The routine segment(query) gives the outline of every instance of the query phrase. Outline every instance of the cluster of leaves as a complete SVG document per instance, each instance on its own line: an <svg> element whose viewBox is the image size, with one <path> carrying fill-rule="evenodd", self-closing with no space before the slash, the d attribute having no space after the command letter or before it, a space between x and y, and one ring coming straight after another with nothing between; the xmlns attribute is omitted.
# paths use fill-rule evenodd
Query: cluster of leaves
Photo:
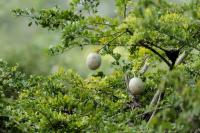
<svg viewBox="0 0 200 133"><path fill-rule="evenodd" d="M121 68L109 76L99 77L98 76L83 79L72 71L65 72L61 69L57 74L46 77L34 76L27 78L28 87L24 84L20 84L21 92L15 101L9 104L3 109L2 114L6 114L9 119L7 123L3 124L6 130L18 129L22 132L92 132L193 132L198 130L200 123L200 107L199 109L200 100L198 96L200 94L199 55L199 33L200 5L199 0L183 5L178 5L167 2L163 0L156 1L148 0L142 0L137 2L129 0L116 0L117 11L119 15L113 18L98 15L96 11L100 1L86 0L73 0L71 4L71 9L63 11L57 8L44 10L38 12L18 9L13 11L18 15L31 17L35 23L51 30L57 29L62 31L62 43L50 49L51 54L64 51L64 50L74 46L97 45L102 45L102 48L97 51L106 54L110 54L115 60L114 64ZM124 73L130 70L132 74L135 73L145 82L145 92L138 97L133 97L128 94L126 85L124 81ZM139 75L137 71L141 63L141 59L146 55L151 56L150 62L153 64L161 62L152 55L156 55L166 63L172 71L157 67L150 65L149 71L143 75ZM121 55L112 51L119 46L128 46L131 64L124 61L120 62ZM174 69L175 62L181 51L192 51L189 59ZM162 100L160 96L156 106L151 106L150 102L153 97L156 90L162 90ZM84 7L80 13L78 6L81 5ZM10 76L8 81L13 81L14 77ZM13 70L4 65L7 71ZM90 16L83 11L89 11ZM4 84L5 78L0 80ZM18 79L12 86L18 83ZM19 82L24 81L19 78ZM2 92L6 91L5 87ZM13 72L18 73L18 71Z"/></svg>
<svg viewBox="0 0 200 133"><path fill-rule="evenodd" d="M109 76L102 77L92 77L84 79L70 70L66 72L61 68L56 74L47 77L33 76L24 79L24 75L14 67L8 67L5 62L1 62L1 70L0 77L5 77L0 79L1 85L1 94L6 94L7 90L12 87L14 92L19 91L18 95L14 99L11 97L1 97L1 99L5 98L10 99L8 104L1 101L1 113L0 111L1 125L0 130L3 132L15 131L24 132L76 132L121 132L161 132L165 131L184 132L189 132L197 130L199 128L200 120L199 96L200 92L200 75L194 78L190 78L190 74L186 70L186 66L184 65L179 66L179 70L174 70L170 72L159 70L155 72L148 72L142 77L145 82L145 92L140 96L137 104L135 104L135 99L127 93L126 85L123 79L123 73L118 71ZM165 96L159 106L158 112L148 125L149 113L156 109L151 107L150 108L149 104L155 92L159 88L165 88ZM198 68L191 65L191 69L197 71ZM191 64L196 64L191 62L187 62Z"/></svg>
<svg viewBox="0 0 200 133"><path fill-rule="evenodd" d="M8 117L5 113L5 116L3 110L9 105L13 102L12 101L17 99L19 95L21 90L26 88L28 85L28 83L26 79L25 74L24 74L18 70L18 66L10 67L8 67L7 63L1 60L0 61L0 131L3 132L5 127L5 121L8 121L9 118Z"/></svg>
<svg viewBox="0 0 200 133"><path fill-rule="evenodd" d="M25 79L25 75L19 71L17 71L18 67L19 66L9 67L8 67L6 62L3 62L1 59L0 62L0 94L1 98L12 98L14 99L18 97L18 93L19 93L21 88L25 88L27 84L26 80Z"/></svg>
<svg viewBox="0 0 200 133"><path fill-rule="evenodd" d="M35 23L51 30L58 29L62 31L62 42L54 47L50 47L50 53L53 54L62 52L66 49L77 46L82 47L86 45L103 45L100 52L113 55L112 54L113 49L119 46L125 46L129 47L130 55L134 54L138 49L138 47L143 47L150 50L158 56L172 69L180 51L192 48L199 50L199 33L200 29L199 25L200 9L200 4L199 0L194 1L190 3L179 5L173 3L169 3L164 0L155 1L149 0L142 0L137 2L128 0L116 0L116 7L118 14L116 17L112 18L105 16L99 16L96 9L100 3L99 1L87 0L76 0L71 2L71 7L67 10L62 10L58 8L47 9L37 12L33 10L24 10L20 9L14 10L14 13L19 16L27 16L32 18ZM79 12L79 10L87 10L89 11L96 10L89 15L83 12ZM84 8L82 9L78 8L81 4Z"/></svg>

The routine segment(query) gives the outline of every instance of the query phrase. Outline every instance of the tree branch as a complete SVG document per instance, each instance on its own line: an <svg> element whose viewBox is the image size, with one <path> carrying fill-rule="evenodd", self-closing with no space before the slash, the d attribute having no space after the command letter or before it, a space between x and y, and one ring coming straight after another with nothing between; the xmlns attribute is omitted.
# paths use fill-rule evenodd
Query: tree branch
<svg viewBox="0 0 200 133"><path fill-rule="evenodd" d="M127 3L125 3L124 6L124 15L123 13L125 19L126 17L127 7Z"/></svg>
<svg viewBox="0 0 200 133"><path fill-rule="evenodd" d="M145 44L145 43L142 39L139 43L140 45L150 50L155 54L159 56L169 67L170 69L172 67L171 63L158 52L156 50L149 46Z"/></svg>
<svg viewBox="0 0 200 133"><path fill-rule="evenodd" d="M154 95L154 96L151 101L149 106L151 107L156 104L158 99L161 92L159 89L158 89Z"/></svg>
<svg viewBox="0 0 200 133"><path fill-rule="evenodd" d="M163 51L166 52L167 50L163 48L152 43L151 44L151 45L157 48L158 48Z"/></svg>
<svg viewBox="0 0 200 133"><path fill-rule="evenodd" d="M189 49L191 50L185 51L180 55L179 56L176 61L175 64L176 66L182 63L188 55L189 55L192 50L193 49Z"/></svg>
<svg viewBox="0 0 200 133"><path fill-rule="evenodd" d="M97 22L92 24L97 25L103 25L111 27L114 27L118 25L114 25L106 23L101 23Z"/></svg>
<svg viewBox="0 0 200 133"><path fill-rule="evenodd" d="M123 32L115 37L104 45L104 46L97 51L98 52L107 46L111 44L109 43L111 43L121 36L125 33L127 33L125 32L127 31Z"/></svg>
<svg viewBox="0 0 200 133"><path fill-rule="evenodd" d="M155 114L158 108L159 104L161 100L161 93L159 93L159 96L155 109L152 114L147 124L148 125L149 125Z"/></svg>
<svg viewBox="0 0 200 133"><path fill-rule="evenodd" d="M140 70L138 70L141 75L142 73L142 75L147 71L149 66L148 61L150 58L149 56L146 56L140 67Z"/></svg>

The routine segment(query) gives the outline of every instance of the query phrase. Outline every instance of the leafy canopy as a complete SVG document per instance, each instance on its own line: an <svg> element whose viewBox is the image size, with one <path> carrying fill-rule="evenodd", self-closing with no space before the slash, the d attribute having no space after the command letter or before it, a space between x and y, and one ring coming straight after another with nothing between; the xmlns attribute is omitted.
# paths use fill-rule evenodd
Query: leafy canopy
<svg viewBox="0 0 200 133"><path fill-rule="evenodd" d="M200 91L200 62L199 45L200 27L199 23L200 15L200 4L198 0L185 4L178 5L161 0L154 1L148 0L133 1L127 0L115 0L117 13L115 17L102 16L98 15L98 7L101 1L95 0L72 0L68 10L62 10L57 7L50 9L44 9L36 12L34 9L27 10L17 9L12 12L19 16L26 16L31 18L30 26L34 23L50 30L58 30L62 32L62 41L57 45L49 49L50 53L54 54L62 52L72 47L78 46L83 47L87 45L96 45L101 47L96 51L102 54L110 54L115 60L112 65L121 67L110 75L98 75L83 79L72 71L65 71L61 69L56 73L47 77L39 76L33 76L27 77L15 67L9 67L6 62L0 61L0 87L1 101L0 106L1 110L0 115L0 131L9 132L17 131L22 132L128 132L197 132L200 124L200 101L199 97ZM134 73L142 79L145 83L145 91L139 96L132 96L128 94L126 85L124 79L124 73L128 71ZM129 61L120 61L121 54L114 52L114 49L120 46L126 47L129 51ZM139 74L138 70L144 64L143 60L145 55L151 58L149 62L152 64L146 73ZM185 57L185 61L174 69L175 61L182 51L189 53L189 57ZM160 62L157 57L165 62L172 71L169 71L160 67ZM14 92L9 94L6 92Z"/></svg>
<svg viewBox="0 0 200 133"><path fill-rule="evenodd" d="M62 33L62 37L61 42L54 47L49 48L49 52L52 54L61 53L72 47L78 46L83 47L87 45L92 45L103 46L98 51L102 53L113 55L113 49L119 46L128 47L130 54L131 55L137 52L139 48L144 47L160 57L172 70L179 53L184 50L195 49L200 49L199 43L200 29L199 23L200 13L199 0L193 1L190 3L178 5L173 3L169 3L164 0L153 1L151 0L141 0L137 2L129 0L117 0L115 1L117 13L114 17L104 16L98 15L98 7L102 2L98 0L72 0L70 4L70 8L66 10L62 10L57 7L50 9L44 9L36 12L34 9L26 10L18 9L14 10L15 15L31 17L31 19L29 26L34 22L34 23L50 30L60 30Z"/></svg>

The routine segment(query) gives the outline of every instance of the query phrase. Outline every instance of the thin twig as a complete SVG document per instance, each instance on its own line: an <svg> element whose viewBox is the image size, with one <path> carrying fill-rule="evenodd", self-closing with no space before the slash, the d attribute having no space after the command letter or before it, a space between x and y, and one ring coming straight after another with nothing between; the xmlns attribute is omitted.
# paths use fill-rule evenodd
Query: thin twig
<svg viewBox="0 0 200 133"><path fill-rule="evenodd" d="M127 89L128 94L129 92L129 84L130 78L127 72L124 74L124 78Z"/></svg>
<svg viewBox="0 0 200 133"><path fill-rule="evenodd" d="M155 104L156 104L158 99L161 92L159 89L158 89L154 95L154 96L151 101L149 106L151 107Z"/></svg>
<svg viewBox="0 0 200 133"><path fill-rule="evenodd" d="M147 124L148 125L149 125L155 114L158 109L159 104L161 100L161 94L160 92L159 96L155 109L152 114Z"/></svg>
<svg viewBox="0 0 200 133"><path fill-rule="evenodd" d="M139 70L138 70L140 74L144 74L147 70L149 65L147 64L149 63L147 63L150 58L149 56L145 56L145 57L139 68Z"/></svg>
<svg viewBox="0 0 200 133"><path fill-rule="evenodd" d="M156 109L155 108L150 110L146 111L143 113L136 115L136 118L143 116L156 110L161 110L167 108L174 107L171 105L167 105L169 106L159 107Z"/></svg>
<svg viewBox="0 0 200 133"><path fill-rule="evenodd" d="M122 32L122 33L118 35L108 42L101 48L96 52L99 52L100 51L107 46L111 44L109 43L111 43L121 36L127 32Z"/></svg>
<svg viewBox="0 0 200 133"><path fill-rule="evenodd" d="M167 51L167 50L159 46L154 44L155 43L149 42L147 43L165 52Z"/></svg>
<svg viewBox="0 0 200 133"><path fill-rule="evenodd" d="M114 25L106 23L101 23L97 22L92 24L97 25L103 25L111 27L114 27L118 25Z"/></svg>
<svg viewBox="0 0 200 133"><path fill-rule="evenodd" d="M124 15L123 13L125 19L126 17L127 7L127 3L125 3L124 6Z"/></svg>

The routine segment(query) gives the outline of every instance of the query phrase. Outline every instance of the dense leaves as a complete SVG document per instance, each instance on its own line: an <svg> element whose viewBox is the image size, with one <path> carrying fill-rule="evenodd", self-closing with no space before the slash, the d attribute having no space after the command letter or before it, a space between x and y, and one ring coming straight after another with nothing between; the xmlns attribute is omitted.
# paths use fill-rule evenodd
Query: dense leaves
<svg viewBox="0 0 200 133"><path fill-rule="evenodd" d="M128 132L197 132L200 124L200 101L199 97L200 91L200 76L199 71L200 67L199 52L199 34L200 4L198 0L186 4L178 5L161 0L157 1L143 0L136 2L125 0L116 0L116 7L118 16L111 18L104 16L99 16L97 10L100 1L86 0L72 0L71 7L67 10L60 10L59 8L47 9L39 11L18 9L14 11L16 15L27 16L31 17L35 23L51 30L62 30L62 42L49 50L53 54L61 52L71 47L90 45L98 45L102 47L96 51L103 55L108 54L114 58L113 66L117 69L110 75L99 74L83 79L74 72L69 70L66 72L62 69L53 75L45 77L41 76L34 76L26 77L15 67L9 67L5 62L1 62L0 71L1 99L1 118L3 119L0 130L6 132L17 130L21 132ZM142 78L145 90L138 96L134 96L130 95L127 86L129 76ZM130 55L128 60L121 59L121 53L114 52L115 48L119 46L127 47ZM175 64L176 60L184 50L189 55L177 64ZM14 93L14 98L12 98L12 94L6 95L10 87ZM11 100L10 103L2 102L4 98ZM170 72L161 61L161 60L170 67ZM85 8L79 9L80 4Z"/></svg>
<svg viewBox="0 0 200 133"><path fill-rule="evenodd" d="M185 66L181 65L178 70L174 70L169 73L166 71L159 70L155 72L149 72L145 74L145 92L143 92L136 105L134 98L128 95L122 72L116 72L109 76L103 78L99 77L91 77L87 79L83 79L72 71L65 71L61 69L54 75L48 77L32 76L26 80L22 79L16 81L14 77L8 77L8 79L1 79L1 82L3 82L15 80L12 86L15 87L13 92L14 92L20 89L20 93L16 100L12 100L12 102L8 103L1 102L2 109L1 116L1 120L3 117L7 118L8 123L1 127L1 131L7 131L18 130L22 132L48 132L52 131L69 132L111 132L120 131L124 132L149 131L158 131L162 132L167 130L170 131L185 132L198 130L197 129L200 123L200 119L197 117L200 115L199 100L199 88L200 90L199 81L199 75L195 78L190 78L190 74L185 70ZM150 123L148 127L146 125L148 113L155 109L149 106L149 103L156 89L163 87L166 90L164 99L162 101L159 106L159 111ZM12 72L12 67L7 67L6 63L2 63L1 68L6 68L8 74L20 74L19 70ZM198 68L191 66L191 70L197 71ZM2 92L6 92L7 88L1 88ZM22 82L27 84L18 85ZM5 75L1 74L1 78Z"/></svg>
<svg viewBox="0 0 200 133"><path fill-rule="evenodd" d="M119 0L116 1L116 7L119 11L119 17L117 16L111 19L105 16L99 16L98 13L94 12L89 15L81 12L75 12L79 10L78 5L82 5L86 8L82 9L91 11L99 6L99 2L91 1L85 1L72 1L70 9L62 11L57 8L46 10L42 10L35 14L30 11L20 10L14 10L15 14L20 15L29 15L38 25L38 23L44 27L51 29L58 29L60 26L63 33L62 42L49 50L53 54L59 52L63 52L64 50L73 46L96 45L105 45L110 47L103 47L103 51L108 49L112 50L118 46L128 46L136 52L136 47L144 47L152 51L157 55L172 69L179 54L179 52L191 48L199 49L199 33L200 29L199 24L199 9L200 4L198 0L190 3L179 5L172 3L168 3L162 0L158 1L143 0L138 2Z"/></svg>

